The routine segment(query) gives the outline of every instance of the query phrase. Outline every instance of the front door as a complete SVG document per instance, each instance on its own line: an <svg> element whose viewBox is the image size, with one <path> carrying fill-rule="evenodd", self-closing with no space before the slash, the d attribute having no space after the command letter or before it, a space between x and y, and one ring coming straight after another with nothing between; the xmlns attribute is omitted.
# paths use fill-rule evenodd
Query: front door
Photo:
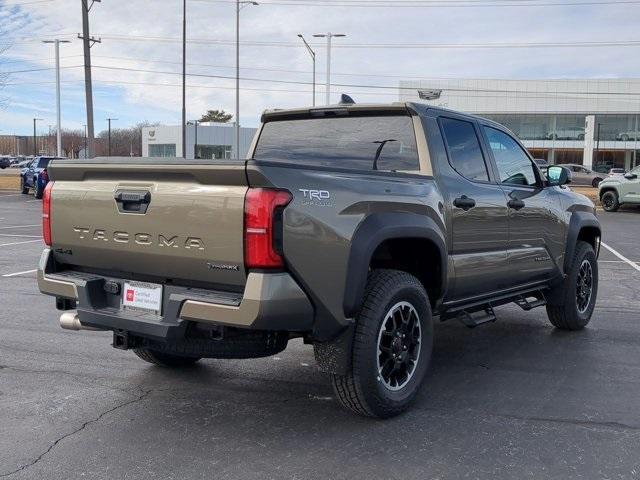
<svg viewBox="0 0 640 480"><path fill-rule="evenodd" d="M450 222L450 256L454 282L449 287L449 294L447 300L469 300L505 288L508 284L508 264L506 252L508 235L507 202L504 192L495 180L482 151L476 124L463 118L440 117L439 122L447 150L448 162L440 176L445 185L443 190L446 194L446 210L449 214Z"/></svg>
<svg viewBox="0 0 640 480"><path fill-rule="evenodd" d="M483 125L485 139L492 154L497 175L507 200L509 224L509 237L507 253L510 267L510 279L514 286L549 279L558 272L557 267L562 258L565 247L561 204L555 188L546 188L540 175L529 156L517 141L504 131L487 125Z"/></svg>

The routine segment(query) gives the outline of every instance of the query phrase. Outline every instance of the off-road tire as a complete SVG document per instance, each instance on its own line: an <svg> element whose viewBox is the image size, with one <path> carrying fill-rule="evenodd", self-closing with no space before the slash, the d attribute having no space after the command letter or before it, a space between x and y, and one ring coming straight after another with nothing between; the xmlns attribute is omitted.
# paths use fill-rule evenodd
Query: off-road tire
<svg viewBox="0 0 640 480"><path fill-rule="evenodd" d="M593 188L597 188L602 180L604 179L598 178L594 178L592 182L592 186Z"/></svg>
<svg viewBox="0 0 640 480"><path fill-rule="evenodd" d="M23 176L21 176L21 193L26 195L29 194L29 188L26 184L25 180Z"/></svg>
<svg viewBox="0 0 640 480"><path fill-rule="evenodd" d="M618 195L615 191L610 190L605 192L602 196L600 200L604 210L608 212L614 212L618 210L620 206Z"/></svg>
<svg viewBox="0 0 640 480"><path fill-rule="evenodd" d="M548 304L546 308L549 320L556 328L564 330L582 330L589 322L594 310L597 296L598 284L598 266L596 257L593 248L589 243L582 241L578 241L574 253L567 275L563 283L559 287L559 301ZM584 261L589 261L592 274L592 289L587 308L582 312L579 311L577 304L578 276Z"/></svg>
<svg viewBox="0 0 640 480"><path fill-rule="evenodd" d="M431 309L427 293L416 277L405 272L386 269L378 269L369 274L362 307L356 318L355 331L351 355L351 365L345 375L332 375L332 384L338 400L343 407L359 415L380 418L388 418L399 414L405 410L413 400L421 387L430 362L433 340L433 325ZM387 388L380 378L378 370L378 337L387 313L400 302L408 302L416 310L420 324L420 349L413 373L402 388L394 391Z"/></svg>

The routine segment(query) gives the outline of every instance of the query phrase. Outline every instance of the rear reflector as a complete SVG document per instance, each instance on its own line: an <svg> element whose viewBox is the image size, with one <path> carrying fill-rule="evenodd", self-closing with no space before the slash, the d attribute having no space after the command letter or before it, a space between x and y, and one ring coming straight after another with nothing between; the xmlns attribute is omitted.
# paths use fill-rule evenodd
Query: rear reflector
<svg viewBox="0 0 640 480"><path fill-rule="evenodd" d="M43 237L44 243L48 246L52 246L51 227L51 191L55 182L49 182L46 186L43 194L42 215Z"/></svg>
<svg viewBox="0 0 640 480"><path fill-rule="evenodd" d="M265 269L280 268L284 266L282 256L278 253L275 243L275 230L274 223L277 219L277 213L291 201L292 197L288 191L262 188L250 188L247 192L245 199L245 264L248 269L255 268Z"/></svg>

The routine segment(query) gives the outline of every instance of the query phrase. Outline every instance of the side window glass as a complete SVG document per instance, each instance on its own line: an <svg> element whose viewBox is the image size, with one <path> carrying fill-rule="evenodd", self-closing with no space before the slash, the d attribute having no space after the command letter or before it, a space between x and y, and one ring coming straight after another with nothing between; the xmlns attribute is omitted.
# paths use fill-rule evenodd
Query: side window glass
<svg viewBox="0 0 640 480"><path fill-rule="evenodd" d="M505 184L525 185L529 186L537 184L537 180L531 160L529 158L515 140L508 135L501 131L490 127L484 127L488 140L496 162L501 182Z"/></svg>
<svg viewBox="0 0 640 480"><path fill-rule="evenodd" d="M447 118L440 118L441 124L449 154L449 161L452 167L460 174L469 180L478 181L489 181L488 173L478 138L477 137L474 126L471 122Z"/></svg>

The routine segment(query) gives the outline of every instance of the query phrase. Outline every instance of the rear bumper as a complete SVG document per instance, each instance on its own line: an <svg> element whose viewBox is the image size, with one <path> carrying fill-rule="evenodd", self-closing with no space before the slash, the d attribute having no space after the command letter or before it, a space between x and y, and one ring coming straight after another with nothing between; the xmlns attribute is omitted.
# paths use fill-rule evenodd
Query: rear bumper
<svg viewBox="0 0 640 480"><path fill-rule="evenodd" d="M160 339L182 338L188 322L192 322L259 330L310 331L313 323L313 308L307 296L288 273L267 273L249 272L243 294L169 285L164 286L162 315L121 309L121 297L122 285L126 279L110 277L68 270L56 272L51 249L45 249L41 257L37 275L39 289L42 293L64 299L75 300L81 325L108 330L121 330L142 336ZM108 281L111 287L118 283L117 293L110 293L104 288Z"/></svg>

